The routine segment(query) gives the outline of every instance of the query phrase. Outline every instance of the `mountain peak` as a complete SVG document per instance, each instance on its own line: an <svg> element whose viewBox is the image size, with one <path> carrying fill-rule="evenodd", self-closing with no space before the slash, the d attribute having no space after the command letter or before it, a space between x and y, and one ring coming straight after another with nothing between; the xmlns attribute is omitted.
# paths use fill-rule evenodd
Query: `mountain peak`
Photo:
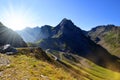
<svg viewBox="0 0 120 80"><path fill-rule="evenodd" d="M49 25L45 25L40 27L42 28L40 29L48 29L53 27Z"/></svg>
<svg viewBox="0 0 120 80"><path fill-rule="evenodd" d="M69 26L74 25L72 21L70 19L64 18L60 23L59 25L62 26Z"/></svg>
<svg viewBox="0 0 120 80"><path fill-rule="evenodd" d="M100 32L104 32L108 31L106 32L113 30L120 28L119 27L112 24L107 24L109 25L101 25L97 26L94 28L92 28L90 32L93 31L95 32L95 30L98 34L98 30Z"/></svg>
<svg viewBox="0 0 120 80"><path fill-rule="evenodd" d="M64 17L62 21L72 21L69 19L65 18Z"/></svg>
<svg viewBox="0 0 120 80"><path fill-rule="evenodd" d="M76 30L77 26L75 25L74 24L70 19L64 18L56 27L55 29L57 29L57 31L62 30L63 31L67 31Z"/></svg>

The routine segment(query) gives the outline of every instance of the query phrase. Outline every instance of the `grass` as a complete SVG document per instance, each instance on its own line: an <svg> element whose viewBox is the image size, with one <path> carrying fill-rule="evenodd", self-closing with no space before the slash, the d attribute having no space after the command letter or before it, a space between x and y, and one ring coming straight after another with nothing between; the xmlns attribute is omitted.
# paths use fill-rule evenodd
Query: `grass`
<svg viewBox="0 0 120 80"><path fill-rule="evenodd" d="M120 55L119 51L120 53L120 32L118 31L114 32L114 31L110 32L109 33L105 35L104 39L106 44L106 48L108 45L108 48L107 48L109 52L113 54L114 55L119 56Z"/></svg>
<svg viewBox="0 0 120 80"><path fill-rule="evenodd" d="M0 66L0 71L2 75L0 75L0 80L76 80L76 78L75 78L69 73L62 68L57 67L57 66L52 64L47 61L46 61L39 59L35 58L35 57L22 54L19 53L18 55L13 55L9 56L2 54L0 54L0 55L4 55L5 57L9 59L10 63L9 65Z"/></svg>
<svg viewBox="0 0 120 80"><path fill-rule="evenodd" d="M106 38L104 38L107 44L108 42L111 46L111 47L115 48L120 47L120 33L113 32L109 32L105 37Z"/></svg>
<svg viewBox="0 0 120 80"><path fill-rule="evenodd" d="M120 73L109 70L105 68L99 66L84 58L76 55L70 54L68 56L58 52L57 56L59 56L60 60L56 61L51 59L50 57L51 57L50 53L48 54L44 53L41 49L33 49L32 51L28 48L22 48L17 50L20 52L16 55L11 55L9 56L4 54L0 54L0 58L1 56L3 57L7 60L8 59L10 63L5 65L0 66L0 80L120 80ZM39 57L36 57L37 56ZM69 57L71 58L68 58ZM76 60L73 60L74 59Z"/></svg>
<svg viewBox="0 0 120 80"><path fill-rule="evenodd" d="M91 80L120 80L120 73L109 70L105 68L99 66L86 59L81 57L81 61L80 59L78 63L77 61L77 63L70 60L63 56L62 57L62 61L66 64L70 66L69 68L70 68L74 71L78 71L76 73L82 76L83 78L83 80L88 80L86 79ZM77 55L77 57L73 55L73 57L79 58L78 57ZM84 63L81 62L84 61Z"/></svg>

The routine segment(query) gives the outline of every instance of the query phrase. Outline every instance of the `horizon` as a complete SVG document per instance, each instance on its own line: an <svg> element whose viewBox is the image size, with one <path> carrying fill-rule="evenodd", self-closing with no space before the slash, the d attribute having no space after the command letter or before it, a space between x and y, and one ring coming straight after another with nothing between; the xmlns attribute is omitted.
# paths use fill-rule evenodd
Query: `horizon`
<svg viewBox="0 0 120 80"><path fill-rule="evenodd" d="M8 0L1 0L0 7L1 11L0 16L0 21L6 26L14 30L20 30L25 28L26 27L34 27L38 26L40 27L44 25L50 25L54 27L64 18L71 19L74 24L84 30L89 30L99 25L108 25L106 24L120 25L119 21L120 21L119 16L120 18L120 11L118 11L120 6L119 3L120 2L119 0L111 1L113 0L109 0L103 1L105 0L98 1L94 0L88 1L90 0L74 0L76 1L69 0L63 1L65 0L53 0L49 1L45 0L33 0L35 1L29 0Z"/></svg>

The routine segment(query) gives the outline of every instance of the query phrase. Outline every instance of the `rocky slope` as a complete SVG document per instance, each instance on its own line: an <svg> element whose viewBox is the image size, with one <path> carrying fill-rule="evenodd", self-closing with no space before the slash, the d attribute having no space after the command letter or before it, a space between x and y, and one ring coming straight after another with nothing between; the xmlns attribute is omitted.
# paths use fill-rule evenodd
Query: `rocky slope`
<svg viewBox="0 0 120 80"><path fill-rule="evenodd" d="M112 54L117 56L120 57L120 27L119 26L111 25L104 25L102 26L98 26L94 28L89 31L88 32L88 37L92 40L98 44L99 44L105 48Z"/></svg>
<svg viewBox="0 0 120 80"><path fill-rule="evenodd" d="M25 42L23 40L17 33L10 29L6 27L1 23L0 24L0 46L2 46L6 44L9 44L14 47L26 47L27 46Z"/></svg>

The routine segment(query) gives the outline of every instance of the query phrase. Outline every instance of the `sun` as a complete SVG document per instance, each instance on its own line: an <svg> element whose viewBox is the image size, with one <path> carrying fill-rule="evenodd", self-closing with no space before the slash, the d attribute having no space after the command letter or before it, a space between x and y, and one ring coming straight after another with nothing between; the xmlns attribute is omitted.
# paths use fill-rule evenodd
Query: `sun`
<svg viewBox="0 0 120 80"><path fill-rule="evenodd" d="M13 30L21 30L25 28L26 27L31 27L38 26L39 23L38 22L40 18L39 18L37 13L34 12L33 8L29 7L23 4L25 3L21 1L20 3L16 5L17 4L11 2L11 1L9 2L8 2L7 6L3 7L0 14L0 22L1 22L7 27L12 29Z"/></svg>
<svg viewBox="0 0 120 80"><path fill-rule="evenodd" d="M29 21L26 16L25 14L18 12L20 13L14 12L10 13L8 13L4 14L4 16L2 22L5 26L12 29L13 30L20 30L25 28L26 26L27 28L28 21Z"/></svg>
<svg viewBox="0 0 120 80"><path fill-rule="evenodd" d="M25 22L26 22L24 17L23 17L19 15L15 15L13 16L9 16L7 20L6 21L6 26L14 30L19 30L25 27Z"/></svg>
<svg viewBox="0 0 120 80"><path fill-rule="evenodd" d="M1 22L7 27L12 29L13 30L21 30L25 28L26 27L31 26L34 19L33 20L33 15L31 13L31 9L25 8L22 4L20 8L20 6L18 7L15 6L11 4L12 5L7 5L10 7L3 8L3 10L0 17L0 22Z"/></svg>
<svg viewBox="0 0 120 80"><path fill-rule="evenodd" d="M4 18L4 23L3 24L9 28L13 29L14 30L20 30L26 27L27 25L27 19L24 15L19 13L20 14L14 13L12 14L7 14L9 15L6 14Z"/></svg>

